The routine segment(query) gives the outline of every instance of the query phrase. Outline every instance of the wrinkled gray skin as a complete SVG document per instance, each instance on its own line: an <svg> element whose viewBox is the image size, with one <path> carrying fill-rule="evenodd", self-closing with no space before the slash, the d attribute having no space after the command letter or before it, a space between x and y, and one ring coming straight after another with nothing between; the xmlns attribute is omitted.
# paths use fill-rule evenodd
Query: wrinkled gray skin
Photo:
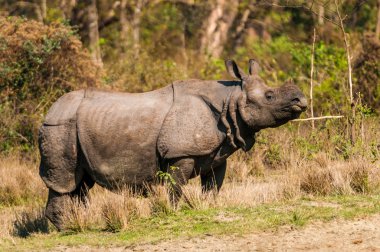
<svg viewBox="0 0 380 252"><path fill-rule="evenodd" d="M96 183L113 191L126 186L137 187L155 182L157 171L169 172L176 182L174 190L177 198L181 195L181 185L186 184L189 179L200 175L203 191L215 189L219 190L222 185L226 170L226 159L241 147L245 152L251 149L255 141L255 132L268 127L276 127L298 117L306 108L306 99L297 86L288 84L278 88L269 88L257 74L258 66L252 59L249 63L249 75L243 74L234 61L228 60L226 65L228 72L239 81L209 81L195 80L179 81L160 89L145 93L128 93L106 92L87 89L71 92L63 96L51 107L40 130L39 139L41 157L40 174L49 189L49 194L46 209L46 215L59 230L63 228L62 217L63 205L67 199L77 196L84 202L89 189ZM178 169L168 169L175 165Z"/></svg>

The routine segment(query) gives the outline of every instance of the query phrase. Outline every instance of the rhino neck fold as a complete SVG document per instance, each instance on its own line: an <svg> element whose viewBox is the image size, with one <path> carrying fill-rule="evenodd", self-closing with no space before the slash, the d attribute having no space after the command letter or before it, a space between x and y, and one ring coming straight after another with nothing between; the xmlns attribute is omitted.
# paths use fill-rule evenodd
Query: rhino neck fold
<svg viewBox="0 0 380 252"><path fill-rule="evenodd" d="M244 111L245 103L245 96L240 81L212 81L190 80L185 81L178 81L173 83L175 96L175 99L184 99L180 94L184 93L201 98L213 113L215 119L219 124L220 126L225 128L224 132L228 142L234 149L242 148L246 150L253 135L253 130L248 127L248 123L249 116L245 115Z"/></svg>
<svg viewBox="0 0 380 252"><path fill-rule="evenodd" d="M253 136L254 136L254 129L250 128L248 123L250 119L244 109L246 102L246 96L244 92L240 89L233 89L227 96L224 100L223 104L223 108L220 115L220 119L222 123L226 129L226 135L228 143L234 148L242 148L245 152L250 148Z"/></svg>

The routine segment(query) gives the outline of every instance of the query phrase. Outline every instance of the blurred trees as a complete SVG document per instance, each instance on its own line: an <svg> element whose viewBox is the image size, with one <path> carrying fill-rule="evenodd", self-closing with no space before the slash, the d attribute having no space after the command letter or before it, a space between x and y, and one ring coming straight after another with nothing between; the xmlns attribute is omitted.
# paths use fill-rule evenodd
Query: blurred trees
<svg viewBox="0 0 380 252"><path fill-rule="evenodd" d="M339 113L348 106L347 65L345 58L343 39L337 25L339 21L333 0L212 0L208 1L192 0L32 0L25 1L9 0L0 0L0 17L21 16L54 27L67 27L72 33L72 37L77 36L89 51L95 65L103 67L103 74L100 82L103 87L132 92L148 91L165 85L176 79L196 78L211 79L226 78L223 59L234 58L244 67L249 58L256 58L260 63L263 70L261 74L270 85L280 85L290 77L308 93L310 73L310 58L313 27L317 31L314 78L315 82L315 115ZM380 0L339 0L341 11L346 30L349 34L352 47L354 67L354 89L357 100L361 92L361 102L375 111L380 109L380 71L379 66ZM74 81L69 89L65 88L58 92L79 88L82 84ZM32 43L45 43L44 37L49 38L48 34L41 32L39 40ZM43 85L35 88L41 92L50 88L46 81ZM4 99L6 92L1 89L1 108L5 107ZM8 86L17 86L15 79L9 79ZM31 39L22 37L24 47ZM0 65L0 72L6 71L5 65ZM26 73L39 73L38 71L28 69ZM6 39L3 32L0 36L0 42ZM38 69L44 69L47 65L41 64ZM27 66L31 68L38 66L34 63ZM74 66L64 65L67 69ZM36 86L38 82L29 82Z"/></svg>
<svg viewBox="0 0 380 252"><path fill-rule="evenodd" d="M145 50L158 42L161 56L169 56L175 58L176 53L183 54L183 46L187 49L196 49L198 54L214 57L221 57L234 54L237 44L241 44L246 38L268 39L281 34L286 34L298 42L310 42L310 28L318 25L320 37L326 42L340 42L339 34L334 26L338 21L332 0L315 0L311 1L301 0L284 1L280 0L213 0L209 1L189 0L115 0L111 1L99 0L32 0L26 1L0 0L2 16L14 15L23 16L48 23L56 21L68 23L77 28L83 42L90 47L95 59L100 62L101 58L97 44L103 49L105 43L119 44L114 50L120 50L127 45L127 50L135 50L138 55L140 47ZM380 28L380 19L379 0L342 0L342 11L345 15L345 25L354 32L361 32L368 31L377 33L377 38ZM169 48L177 50L168 52L164 50ZM106 57L103 51L102 58Z"/></svg>
<svg viewBox="0 0 380 252"><path fill-rule="evenodd" d="M98 11L96 3L96 0L88 0L90 1L85 1L87 6L86 5L87 11L87 26L88 32L89 48L93 59L96 64L102 67L103 66L100 49L99 40Z"/></svg>

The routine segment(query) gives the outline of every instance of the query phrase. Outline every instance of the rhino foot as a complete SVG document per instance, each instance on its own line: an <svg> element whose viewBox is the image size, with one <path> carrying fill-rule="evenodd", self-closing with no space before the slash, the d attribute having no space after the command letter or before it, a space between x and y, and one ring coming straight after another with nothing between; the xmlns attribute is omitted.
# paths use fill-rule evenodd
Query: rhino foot
<svg viewBox="0 0 380 252"><path fill-rule="evenodd" d="M64 215L68 209L66 208L71 206L76 200L83 205L87 206L88 200L88 195L89 189L95 184L89 177L85 177L80 183L78 187L71 193L59 193L51 189L49 191L48 199L45 211L45 215L57 229L58 231L62 231L65 229L66 223L64 223Z"/></svg>

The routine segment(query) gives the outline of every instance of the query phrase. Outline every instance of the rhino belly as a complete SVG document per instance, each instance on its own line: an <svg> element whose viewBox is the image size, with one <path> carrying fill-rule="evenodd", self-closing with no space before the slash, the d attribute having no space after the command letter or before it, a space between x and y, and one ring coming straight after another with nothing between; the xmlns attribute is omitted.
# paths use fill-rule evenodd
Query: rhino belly
<svg viewBox="0 0 380 252"><path fill-rule="evenodd" d="M157 138L163 121L171 105L171 97L158 94L159 98L155 97L144 97L142 93L140 96L133 96L121 99L117 98L108 98L84 100L81 105L78 111L78 133L81 146L90 166L89 173L97 183L108 188L113 189L122 187L126 185L139 185L153 180L158 169L156 149Z"/></svg>

